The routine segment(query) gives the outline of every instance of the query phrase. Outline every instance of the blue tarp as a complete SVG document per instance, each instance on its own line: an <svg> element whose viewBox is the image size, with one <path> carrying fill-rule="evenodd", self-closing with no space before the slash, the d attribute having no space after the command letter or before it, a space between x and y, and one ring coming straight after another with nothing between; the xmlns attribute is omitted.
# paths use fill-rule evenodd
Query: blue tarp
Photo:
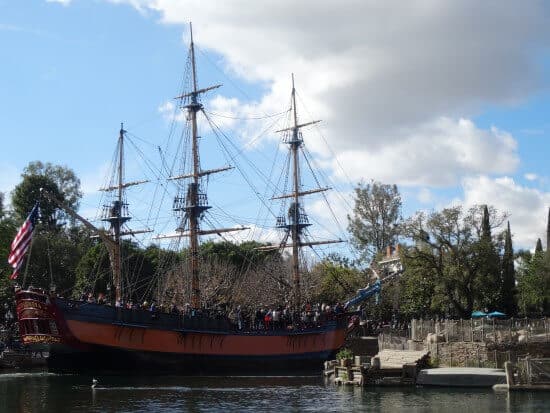
<svg viewBox="0 0 550 413"><path fill-rule="evenodd" d="M478 318L487 316L487 314L485 312L481 311L473 311L471 315L472 318Z"/></svg>
<svg viewBox="0 0 550 413"><path fill-rule="evenodd" d="M488 317L506 317L506 314L503 313L498 311L494 311L492 312L487 314Z"/></svg>

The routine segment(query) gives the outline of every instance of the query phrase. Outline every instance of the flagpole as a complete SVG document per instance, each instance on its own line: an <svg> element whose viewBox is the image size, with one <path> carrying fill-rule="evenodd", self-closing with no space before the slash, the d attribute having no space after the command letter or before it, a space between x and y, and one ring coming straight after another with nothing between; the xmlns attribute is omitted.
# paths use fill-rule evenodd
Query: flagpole
<svg viewBox="0 0 550 413"><path fill-rule="evenodd" d="M26 258L25 268L23 276L23 281L21 285L21 287L24 287L25 285L26 280L28 271L30 264L31 259L32 249L34 242L34 237L32 237L29 247L28 252L28 254Z"/></svg>

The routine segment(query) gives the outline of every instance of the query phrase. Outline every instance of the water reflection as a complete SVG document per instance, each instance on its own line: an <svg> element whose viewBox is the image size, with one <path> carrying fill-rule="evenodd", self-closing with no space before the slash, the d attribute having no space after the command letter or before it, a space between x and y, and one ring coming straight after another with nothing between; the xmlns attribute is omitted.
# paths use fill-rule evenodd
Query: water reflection
<svg viewBox="0 0 550 413"><path fill-rule="evenodd" d="M411 388L378 388L336 387L317 377L272 377L265 378L249 377L201 378L170 376L101 376L96 387L92 388L92 376L80 375L56 375L41 373L27 374L0 374L0 412L101 412L110 411L135 412L139 411L162 412L186 411L193 412L243 412L286 411L309 412L371 411L390 412L401 411L414 412L418 411L497 412L543 411L550 403L550 393L509 393L482 389Z"/></svg>

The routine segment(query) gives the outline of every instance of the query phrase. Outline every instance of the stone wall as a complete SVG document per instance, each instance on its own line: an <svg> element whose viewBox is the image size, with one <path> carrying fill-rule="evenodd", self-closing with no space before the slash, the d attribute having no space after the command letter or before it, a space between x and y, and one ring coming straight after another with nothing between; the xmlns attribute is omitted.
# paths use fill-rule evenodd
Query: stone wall
<svg viewBox="0 0 550 413"><path fill-rule="evenodd" d="M427 346L432 360L441 366L450 367L483 366L487 365L489 361L488 356L486 343L480 342L441 342L437 343L429 343Z"/></svg>
<svg viewBox="0 0 550 413"><path fill-rule="evenodd" d="M377 354L379 350L378 345L378 341L377 337L349 337L346 341L345 347L351 350L355 356L373 356Z"/></svg>
<svg viewBox="0 0 550 413"><path fill-rule="evenodd" d="M550 343L541 343L501 344L478 342L440 342L427 344L427 348L430 353L431 359L440 366L449 367L492 367L503 368L505 362L508 361L516 362L518 358L522 358L528 355L541 358L550 357Z"/></svg>

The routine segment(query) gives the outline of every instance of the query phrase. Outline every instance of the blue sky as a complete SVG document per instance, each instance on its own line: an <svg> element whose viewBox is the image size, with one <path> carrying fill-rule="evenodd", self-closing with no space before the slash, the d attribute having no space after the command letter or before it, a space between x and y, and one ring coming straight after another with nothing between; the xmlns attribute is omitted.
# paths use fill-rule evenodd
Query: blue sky
<svg viewBox="0 0 550 413"><path fill-rule="evenodd" d="M91 217L99 201L94 191L103 181L103 174L113 152L120 122L124 122L129 133L152 144L144 145L152 158L168 136L170 123L161 109L177 95L187 55L188 21L194 21L201 85L224 83L224 87L206 97L213 112L245 117L278 113L288 108L291 71L296 74L302 120L323 119L319 127L304 131L309 150L330 180L329 184L349 195L352 185L362 179L397 184L404 196L405 215L420 209L434 210L453 204L489 203L509 214L516 244L530 249L544 233L550 197L550 179L547 161L549 150L550 12L547 2L486 2L462 1L439 3L421 0L409 2L318 2L213 2L162 0L33 1L17 2L0 0L0 94L0 134L2 138L0 190L8 194L19 181L20 172L29 161L40 160L70 166L81 179L86 195L81 206L84 214ZM239 223L253 222L258 215L259 201L238 186L239 173L233 172L211 184L213 204L235 210ZM258 136L260 126L219 118L240 147L254 138L256 146L244 150L248 158L267 170L277 147L277 135ZM307 201L311 216L320 223L330 218L326 208L314 198ZM204 167L218 167L223 158L213 156L215 144L205 142ZM343 226L351 203L330 195ZM332 150L323 148L325 139Z"/></svg>

